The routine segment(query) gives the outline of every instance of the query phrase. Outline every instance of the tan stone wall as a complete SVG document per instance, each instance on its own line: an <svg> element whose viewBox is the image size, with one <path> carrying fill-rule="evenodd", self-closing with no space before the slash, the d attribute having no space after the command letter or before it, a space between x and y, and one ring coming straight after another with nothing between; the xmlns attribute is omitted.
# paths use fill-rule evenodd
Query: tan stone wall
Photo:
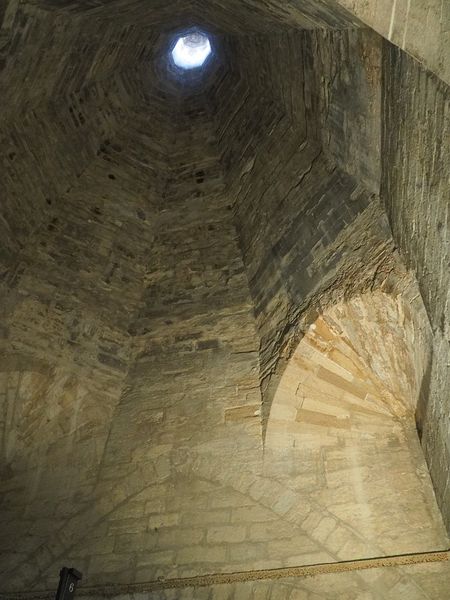
<svg viewBox="0 0 450 600"><path fill-rule="evenodd" d="M393 553L399 549L433 545L433 526L426 525L432 508L437 529L442 531L442 525L415 429L414 412L422 381L430 356L430 334L424 308L419 306L420 312L411 311L410 298L418 292L409 290L409 298L393 297L379 291L362 295L332 307L311 325L292 356L282 376L272 404L265 441L266 461L270 455L278 465L289 461L302 465L298 477L291 471L290 487L295 487L317 507L321 506L323 520L314 515L318 535L323 536L326 544L332 543L342 525L354 528L367 540L357 551L361 555L369 553L368 540L382 548L382 552ZM356 549L351 542L347 549L350 553ZM343 547L339 556L349 558ZM446 547L445 534L439 543Z"/></svg>
<svg viewBox="0 0 450 600"><path fill-rule="evenodd" d="M262 581L228 585L220 585L202 588L191 588L161 591L154 593L136 593L132 595L136 600L145 598L163 600L274 600L355 600L405 600L413 598L417 600L444 600L450 583L450 572L447 564L438 564L434 565L419 565L363 571L358 573L346 573L322 575L303 580L293 578L271 582ZM91 600L99 600L98 596L92 595ZM120 598L127 598L131 596L125 595Z"/></svg>
<svg viewBox="0 0 450 600"><path fill-rule="evenodd" d="M448 49L450 40L449 34L450 14L450 7L448 3L437 0L398 0L390 2L385 2L361 0L338 0L339 4L347 9L368 26L419 61L428 69L448 84L450 83L450 62Z"/></svg>
<svg viewBox="0 0 450 600"><path fill-rule="evenodd" d="M289 566L444 548L447 542L415 433L399 417L404 411L392 404L392 391L381 397L379 389L373 387L380 377L360 365L359 377L364 378L368 399L360 398L363 382L348 383L346 407L338 381L348 365L309 356L312 365L322 373L332 364L335 371L333 382L312 383L315 397L298 413L295 448L288 434L279 443L272 443L279 427L280 410L289 404L274 402L264 454L262 450L257 403L251 411L237 410L239 363L223 349L211 348L193 353L188 362L185 347L181 353L172 349L172 360L165 354L140 361L131 374L116 413L90 506L61 522L58 529L54 513L51 538L18 569L10 570L8 586L28 584L29 589L53 588L56 584L57 566L61 559L82 568L89 585L138 582L211 573ZM287 381L282 381L280 392L287 388L296 400L308 394L310 389L295 353L291 361L297 370L286 369ZM381 297L366 326L373 327L384 306L392 305L380 327L391 325L390 343L395 346L399 329L394 324L403 314L394 301ZM312 329L316 340L309 353L328 340L327 329ZM355 322L355 314L334 309L347 326ZM362 360L347 349L330 344L336 350L347 352L347 362ZM273 589L265 584L252 584L248 589ZM248 363L240 361L248 384ZM182 381L190 371L189 385L183 390ZM411 329L406 328L406 340L411 339ZM298 348L308 347L308 336ZM200 381L193 389L194 376ZM282 585L278 593L288 593ZM353 311L362 305L355 301Z"/></svg>
<svg viewBox="0 0 450 600"><path fill-rule="evenodd" d="M374 34L345 29L355 21L344 12L312 1L280 11L258 9L254 4L180 6L155 2L150 28L148 4L120 2L115 6L78 2L8 5L1 41L5 111L2 115L5 197L0 206L1 311L1 509L0 513L1 591L54 589L62 562L80 567L90 585L132 583L206 573L296 565L438 548L447 544L411 422L402 424L407 395L417 395L427 351L409 360L411 340L400 345L409 375L405 381L386 345L363 346L380 314L368 311L366 328L348 339L359 343L363 397L348 417L340 401L356 404L333 379L315 378L318 389L326 385L333 402L320 412L315 397L293 425L305 446L287 449L288 435L272 447L271 403L289 358L307 326L329 306L403 275L378 192L379 164L380 41ZM443 569L395 570L393 575L332 577L315 584L320 598L338 593L369 598L373 589L387 598L441 593L447 584ZM194 16L211 25L221 54L202 80L192 76L181 83L160 59L170 40L170 31ZM296 584L255 584L197 592L215 597L315 597L314 588ZM300 23L306 29L327 26L343 30L328 34L285 28ZM393 333L406 324L393 309ZM371 348L390 359L371 363ZM346 329L360 316L355 311L346 315ZM433 364L434 385L443 380ZM181 597L196 597L197 591L185 590ZM263 430L270 423L265 449ZM233 11L242 5L242 20Z"/></svg>

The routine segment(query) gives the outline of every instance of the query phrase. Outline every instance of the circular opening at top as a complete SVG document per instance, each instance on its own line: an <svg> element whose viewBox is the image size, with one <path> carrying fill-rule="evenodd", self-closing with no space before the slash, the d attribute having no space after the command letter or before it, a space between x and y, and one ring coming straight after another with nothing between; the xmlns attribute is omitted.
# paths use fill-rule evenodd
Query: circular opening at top
<svg viewBox="0 0 450 600"><path fill-rule="evenodd" d="M178 38L172 51L172 57L175 65L186 70L201 67L211 53L211 45L208 36L199 31L195 31Z"/></svg>

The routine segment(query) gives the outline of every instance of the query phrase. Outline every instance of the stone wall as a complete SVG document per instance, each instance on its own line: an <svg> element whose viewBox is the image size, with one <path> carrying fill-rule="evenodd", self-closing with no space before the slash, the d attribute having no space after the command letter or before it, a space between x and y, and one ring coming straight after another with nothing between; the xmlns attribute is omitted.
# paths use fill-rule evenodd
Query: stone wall
<svg viewBox="0 0 450 600"><path fill-rule="evenodd" d="M313 102L321 106L321 127L322 147L330 162L354 177L372 193L379 195L381 164L380 160L381 128L381 84L382 38L371 30L363 29L354 29L343 32L331 30L317 30L311 35L312 57L312 71L317 79L317 88Z"/></svg>
<svg viewBox="0 0 450 600"><path fill-rule="evenodd" d="M14 276L14 269L20 261L19 254L22 248L34 242L36 232L50 214L50 206L70 191L93 159L103 141L109 138L117 123L117 118L111 118L104 91L98 86L94 85L87 88L80 94L60 103L57 101L24 113L19 110L3 120L0 126L0 133L4 150L2 217L1 222L0 270L3 283ZM48 139L53 140L50 146L41 142ZM72 151L67 152L66 147L72 147Z"/></svg>
<svg viewBox="0 0 450 600"><path fill-rule="evenodd" d="M386 554L410 546L409 534L404 527L395 525L407 520L410 528L416 522L413 544L420 548L433 528L429 524L422 529L420 524L428 521L430 508L434 505L434 519L439 529L442 525L415 428L414 412L429 358L429 325L414 282L405 278L402 294L391 295L377 290L353 297L326 310L308 329L292 355L282 376L273 400L265 440L265 453L267 464L270 458L301 465L301 477L294 477L292 468L289 486L301 491L305 499L327 511L329 518L320 525L327 533L326 544L337 534L332 532L336 518L353 527L368 540L381 546ZM386 515L398 514L387 527ZM380 493L380 489L391 489L389 496ZM366 554L367 549L360 548L360 555ZM409 489L407 496L400 491ZM446 546L445 534L441 543Z"/></svg>
<svg viewBox="0 0 450 600"><path fill-rule="evenodd" d="M429 564L377 569L355 573L345 573L321 575L302 580L291 578L282 579L277 581L261 581L200 587L191 587L146 593L123 594L120 598L133 598L137 600L177 600L181 598L185 600L340 600L374 600L380 598L384 600L397 600L401 598L413 598L417 600L442 600L450 583L448 567L444 564ZM101 597L93 594L91 600L100 600Z"/></svg>
<svg viewBox="0 0 450 600"><path fill-rule="evenodd" d="M387 4L375 1L355 0L333 0L382 36L410 55L439 78L448 84L450 83L450 62L448 50L449 39L450 8L449 4L438 0L419 1L401 0Z"/></svg>
<svg viewBox="0 0 450 600"><path fill-rule="evenodd" d="M450 526L450 495L449 472L450 446L450 408L449 401L450 371L448 362L450 333L449 315L450 311L450 239L449 203L450 191L448 177L450 158L448 141L450 130L448 87L413 60L386 42L384 49L383 132L383 195L395 240L402 252L407 266L415 271L434 335L433 355L428 382L424 385L423 396L418 415L419 426L423 433L422 442L438 498L446 523Z"/></svg>
<svg viewBox="0 0 450 600"><path fill-rule="evenodd" d="M305 420L305 448L263 447L263 434L283 371L308 326L331 305L405 276L379 198L380 40L375 34L355 30L313 31L317 25L342 28L355 23L343 10L308 1L303 7L242 3L183 6L173 19L174 6L156 2L150 29L148 8L135 3L78 2L21 4L9 2L2 34L2 82L8 82L2 131L6 198L0 207L2 299L1 350L1 522L0 535L2 592L54 589L62 562L78 566L91 586L130 584L211 573L272 568L440 548L447 543L412 429L401 435L394 409L388 419L377 404L378 434L371 429L327 431L324 445L332 448L308 453L307 443L319 425ZM385 598L437 593L448 585L439 567L330 578L309 587L306 583L253 584L198 591L216 597L331 597L336 593L371 598L371 586ZM166 68L172 28L195 16L214 32L219 57L202 77L183 78ZM444 307L431 318L437 332ZM377 455L387 467L373 474ZM250 36L244 18L254 14ZM241 21L232 10L242 5ZM432 429L424 422L424 441ZM393 128L391 154L397 148ZM309 32L288 29L300 24ZM198 592L183 590L184 598Z"/></svg>
<svg viewBox="0 0 450 600"><path fill-rule="evenodd" d="M364 160L366 155L376 156L380 136L381 42L373 33L352 31L325 34L305 32L269 38L251 50L267 58L263 72L254 73L249 67L245 80L253 83L247 96L241 95L231 123L222 117L223 106L218 105L220 139L229 150L224 159L230 181L230 195L234 204L235 220L253 301L261 345L261 378L264 383L263 428L267 420L272 395L278 380L273 374L282 367L283 349L295 331L301 313L318 303L323 304L368 285L378 267L388 271L392 255L392 244L388 225L376 195L379 188L379 159ZM271 89L271 103L255 92L262 87ZM353 150L353 131L361 149L357 157ZM294 75L287 85L280 66ZM255 118L249 119L248 105L254 108ZM339 68L333 61L339 55ZM249 65L256 59L249 54ZM242 149L238 155L234 148L238 146Z"/></svg>

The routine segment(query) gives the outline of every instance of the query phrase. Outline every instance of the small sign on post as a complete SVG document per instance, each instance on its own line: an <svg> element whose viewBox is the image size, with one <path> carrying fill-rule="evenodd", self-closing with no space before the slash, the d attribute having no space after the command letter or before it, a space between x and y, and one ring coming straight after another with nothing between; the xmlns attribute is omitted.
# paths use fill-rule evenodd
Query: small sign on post
<svg viewBox="0 0 450 600"><path fill-rule="evenodd" d="M78 582L82 579L82 574L74 568L63 567L60 572L60 579L56 595L55 600L73 600Z"/></svg>

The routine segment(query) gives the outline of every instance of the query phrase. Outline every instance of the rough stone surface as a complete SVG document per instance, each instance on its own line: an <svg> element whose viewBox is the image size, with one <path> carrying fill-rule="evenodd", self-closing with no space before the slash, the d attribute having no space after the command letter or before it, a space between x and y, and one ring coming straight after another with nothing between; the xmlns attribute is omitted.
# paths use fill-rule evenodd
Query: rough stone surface
<svg viewBox="0 0 450 600"><path fill-rule="evenodd" d="M450 4L444 0L398 0L391 2L376 2L364 0L337 0L340 5L344 7L368 26L419 61L428 69L448 84L450 83L450 55L449 51L450 35L449 25L450 21Z"/></svg>
<svg viewBox="0 0 450 600"><path fill-rule="evenodd" d="M89 585L125 584L251 569L264 569L440 549L449 545L413 424L415 410L439 506L448 524L448 288L448 89L443 81L441 21L436 22L436 55L417 54L442 80L364 26L351 12L370 22L372 12L330 1L163 2L97 1L10 1L0 3L0 53L2 181L0 216L0 592L53 590L61 564L74 564ZM443 599L449 586L446 565L416 565L363 573L321 576L307 581L262 582L164 592L154 598L429 598ZM166 58L176 31L195 22L210 31L216 55L203 71L180 75ZM403 47L415 55L407 34Z"/></svg>
<svg viewBox="0 0 450 600"><path fill-rule="evenodd" d="M401 249L408 267L414 269L433 332L433 352L428 375L424 382L423 396L418 415L419 427L423 434L422 441L439 502L446 524L450 528L450 362L450 184L448 175L450 171L450 94L447 86L393 46L386 43L384 50L384 81L383 180L383 195L396 242ZM409 95L412 88L415 95Z"/></svg>
<svg viewBox="0 0 450 600"><path fill-rule="evenodd" d="M414 598L414 600L442 600L450 583L450 572L447 563L384 568L354 573L329 574L317 576L303 580L292 578L276 581L265 581L218 585L207 587L179 589L120 596L120 598L128 598L156 600L176 600L180 598L188 600L224 600L343 600L396 600L400 598ZM92 595L92 600L100 600L101 596Z"/></svg>

